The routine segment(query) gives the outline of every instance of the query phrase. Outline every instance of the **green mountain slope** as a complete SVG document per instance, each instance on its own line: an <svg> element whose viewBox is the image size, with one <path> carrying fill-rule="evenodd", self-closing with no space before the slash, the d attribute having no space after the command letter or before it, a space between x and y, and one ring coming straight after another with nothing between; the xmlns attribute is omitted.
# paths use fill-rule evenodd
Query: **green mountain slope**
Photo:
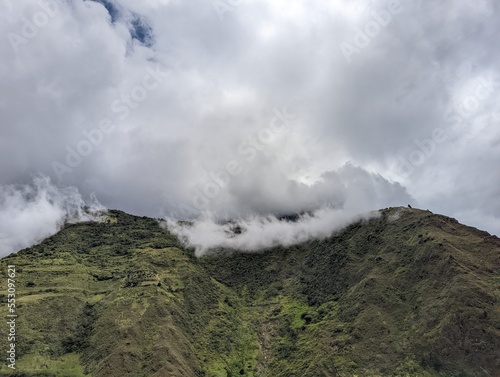
<svg viewBox="0 0 500 377"><path fill-rule="evenodd" d="M484 232L459 224L453 219L414 209L393 208L381 211L381 217L354 224L328 239L312 241L289 248L277 248L260 253L239 253L223 250L199 259L153 219L136 217L112 210L106 222L68 225L61 232L38 245L2 259L0 269L2 283L0 315L7 318L7 265L16 265L16 372L2 364L1 375L32 376L304 376L498 376L500 341L500 240ZM4 356L8 349L5 335L0 350Z"/></svg>

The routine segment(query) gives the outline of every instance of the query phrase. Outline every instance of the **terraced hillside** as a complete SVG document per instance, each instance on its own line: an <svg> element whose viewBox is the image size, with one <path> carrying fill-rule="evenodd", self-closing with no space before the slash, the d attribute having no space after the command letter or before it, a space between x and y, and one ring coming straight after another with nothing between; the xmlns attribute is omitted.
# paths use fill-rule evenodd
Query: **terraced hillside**
<svg viewBox="0 0 500 377"><path fill-rule="evenodd" d="M7 316L7 265L16 265L16 337L17 369L14 373L2 363L1 374L9 376L245 376L498 376L500 341L500 240L484 232L462 225L450 218L415 209L393 208L381 211L379 218L353 224L332 237L285 248L277 248L258 253L247 253L219 250L199 259L153 219L136 217L112 210L106 222L68 225L59 233L36 246L19 252L1 260L0 272L2 281L0 316ZM0 343L1 354L7 354L7 343L6 339Z"/></svg>

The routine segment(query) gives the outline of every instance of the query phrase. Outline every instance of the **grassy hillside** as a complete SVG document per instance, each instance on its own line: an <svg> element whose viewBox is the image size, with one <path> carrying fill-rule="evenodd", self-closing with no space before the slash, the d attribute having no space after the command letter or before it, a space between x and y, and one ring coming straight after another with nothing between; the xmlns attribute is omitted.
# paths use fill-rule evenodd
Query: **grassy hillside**
<svg viewBox="0 0 500 377"><path fill-rule="evenodd" d="M500 240L484 232L459 224L453 219L414 209L394 208L381 211L380 218L354 224L328 239L314 241L288 248L278 248L259 253L237 253L224 249L199 259L153 219L136 217L112 210L106 222L68 225L61 232L32 248L26 249L1 260L0 273L2 281L0 315L5 318L7 311L7 265L16 265L17 313L17 371L13 373L2 363L1 374L15 376L250 376L498 376L500 341ZM5 356L8 343L5 339L0 345L0 350Z"/></svg>

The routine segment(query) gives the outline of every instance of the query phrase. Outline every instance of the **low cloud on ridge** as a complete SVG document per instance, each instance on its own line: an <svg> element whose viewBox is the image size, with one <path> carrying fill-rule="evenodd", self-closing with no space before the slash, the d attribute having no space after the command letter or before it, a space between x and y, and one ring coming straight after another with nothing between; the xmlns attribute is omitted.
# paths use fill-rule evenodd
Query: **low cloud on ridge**
<svg viewBox="0 0 500 377"><path fill-rule="evenodd" d="M175 219L167 218L166 227L175 234L187 245L195 248L198 256L202 255L211 249L227 248L245 251L257 251L281 245L285 247L312 239L319 239L331 236L335 232L355 221L377 216L379 212L372 210L393 206L405 205L414 202L401 185L387 181L383 177L347 163L342 169L324 174L321 181L309 186L303 184L302 190L311 190L305 195L296 195L297 200L306 196L311 201L296 204L294 213L279 211L271 202L267 208L248 216L232 218L230 222L225 222L215 213L207 211L192 223L180 223ZM278 216L294 215L302 213L294 222ZM287 190L280 191L275 188L285 201L294 197L286 198ZM234 233L235 228L241 229L241 233Z"/></svg>
<svg viewBox="0 0 500 377"><path fill-rule="evenodd" d="M270 216L255 216L250 218L222 224L209 217L196 221L190 224L181 223L171 220L167 221L166 227L175 234L189 247L194 247L197 256L201 256L213 249L223 248L241 251L259 251L278 246L285 247L315 239L321 239L329 237L335 232L358 220L372 218L379 215L378 211L361 214L351 214L342 210L338 210L331 208L325 208L316 211L312 214L301 215L295 222ZM242 231L235 233L236 228Z"/></svg>
<svg viewBox="0 0 500 377"><path fill-rule="evenodd" d="M93 221L99 219L99 214L104 208L95 199L87 204L75 187L59 188L52 183L48 177L36 176L31 184L15 185L0 185L0 256L4 256L37 243L59 231L66 222Z"/></svg>
<svg viewBox="0 0 500 377"><path fill-rule="evenodd" d="M374 216L373 208L380 208L414 202L402 186L388 181L379 175L347 163L340 169L323 174L322 179L311 185L290 181L288 186L274 188L276 201L265 202L270 199L265 197L247 203L247 209L238 213L234 212L228 217L229 212L220 210L221 202L215 202L212 207L207 207L194 218L190 226L178 225L182 217L167 217L167 227L189 246L195 247L197 255L202 255L208 250L221 247L250 251L262 250L278 245L287 246L316 238L325 238L357 219ZM60 187L52 183L49 177L36 176L31 184L11 185L0 185L0 256L5 255L33 245L58 232L66 222L97 221L105 209L93 195L86 202L76 187ZM302 213L297 221L278 220L276 216L295 215ZM236 236L229 230L239 225L245 232ZM222 199L231 195L221 195ZM227 186L229 192L233 186Z"/></svg>

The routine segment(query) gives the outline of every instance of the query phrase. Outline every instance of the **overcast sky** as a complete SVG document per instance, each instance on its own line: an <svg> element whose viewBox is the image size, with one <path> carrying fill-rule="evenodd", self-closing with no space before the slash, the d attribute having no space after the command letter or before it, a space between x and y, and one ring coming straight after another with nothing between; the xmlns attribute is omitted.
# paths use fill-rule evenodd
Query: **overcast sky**
<svg viewBox="0 0 500 377"><path fill-rule="evenodd" d="M262 0L112 0L99 2L76 0L2 0L0 4L0 155L0 210L12 209L13 190L38 185L32 181L37 174L49 177L55 187L75 186L87 201L92 192L103 205L141 215L192 218L207 210L218 218L233 218L259 214L287 214L329 208L350 208L351 213L407 204L455 217L462 222L500 235L500 84L498 36L500 32L500 4L493 0L427 2L423 1Z"/></svg>

